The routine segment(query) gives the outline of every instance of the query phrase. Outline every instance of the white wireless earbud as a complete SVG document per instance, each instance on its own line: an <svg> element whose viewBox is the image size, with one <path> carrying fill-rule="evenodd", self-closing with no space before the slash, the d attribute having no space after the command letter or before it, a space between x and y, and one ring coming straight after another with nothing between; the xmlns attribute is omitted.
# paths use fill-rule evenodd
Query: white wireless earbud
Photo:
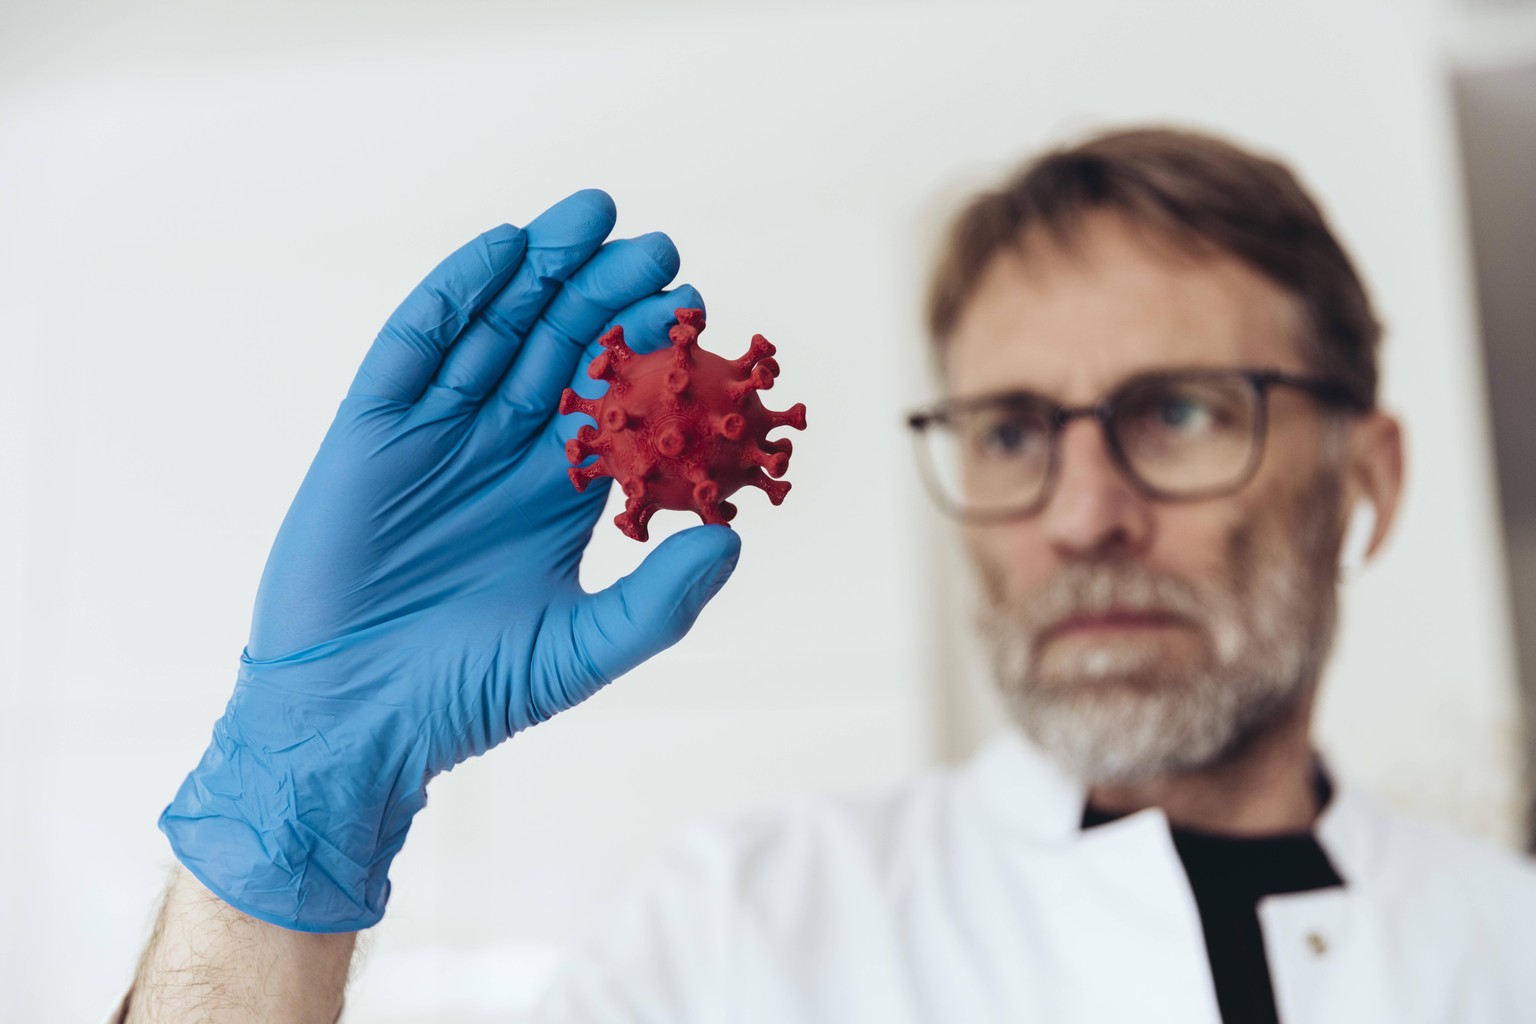
<svg viewBox="0 0 1536 1024"><path fill-rule="evenodd" d="M1339 581L1347 581L1354 578L1364 568L1367 553L1376 524L1375 512L1368 502L1362 500L1356 503L1351 511L1340 549Z"/></svg>

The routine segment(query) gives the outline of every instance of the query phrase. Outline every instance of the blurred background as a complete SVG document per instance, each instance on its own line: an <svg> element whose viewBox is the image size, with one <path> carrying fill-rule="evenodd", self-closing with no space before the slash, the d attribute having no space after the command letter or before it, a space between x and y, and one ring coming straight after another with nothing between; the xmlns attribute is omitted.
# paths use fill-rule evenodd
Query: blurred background
<svg viewBox="0 0 1536 1024"><path fill-rule="evenodd" d="M769 405L808 404L782 508L748 493L738 523L747 543L737 574L685 641L580 707L439 779L393 871L394 897L351 992L348 1022L513 1020L565 944L684 822L749 814L798 791L875 792L969 753L1004 726L971 641L971 594L948 527L923 503L900 413L933 395L918 314L924 274L946 213L1035 150L1108 127L1154 121L1210 130L1287 161L1313 190L1361 268L1385 322L1384 403L1405 417L1410 460L1405 509L1387 549L1344 593L1341 640L1325 684L1319 737L1338 774L1390 804L1514 848L1529 846L1529 694L1536 671L1536 408L1528 400L1536 368L1536 3L1529 0L995 3L434 2L97 3L11 0L0 10L0 919L0 1021L98 1020L126 987L172 858L154 820L200 752L229 693L266 549L364 350L400 298L447 252L492 224L521 223L577 187L602 186L617 199L620 235L667 230L711 309L705 346L734 357L758 331L777 344L783 371ZM583 572L594 588L633 568L645 550L603 522Z"/></svg>

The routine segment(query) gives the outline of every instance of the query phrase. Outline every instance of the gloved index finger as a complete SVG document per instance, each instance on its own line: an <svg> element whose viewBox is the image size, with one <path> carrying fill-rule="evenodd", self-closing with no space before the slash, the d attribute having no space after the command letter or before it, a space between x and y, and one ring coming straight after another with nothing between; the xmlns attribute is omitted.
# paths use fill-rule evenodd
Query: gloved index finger
<svg viewBox="0 0 1536 1024"><path fill-rule="evenodd" d="M676 275L681 258L670 238L657 231L642 236L609 243L567 282L529 332L526 348L498 388L498 411L505 417L507 429L515 419L537 424L543 422L556 407L561 393L586 347L597 338L603 326L616 312L664 287Z"/></svg>
<svg viewBox="0 0 1536 1024"><path fill-rule="evenodd" d="M503 288L516 271L526 249L526 233L508 223L485 232L447 257L407 296L385 324L364 359L348 391L349 398L364 395L405 402L416 402L437 372L446 351L473 316Z"/></svg>

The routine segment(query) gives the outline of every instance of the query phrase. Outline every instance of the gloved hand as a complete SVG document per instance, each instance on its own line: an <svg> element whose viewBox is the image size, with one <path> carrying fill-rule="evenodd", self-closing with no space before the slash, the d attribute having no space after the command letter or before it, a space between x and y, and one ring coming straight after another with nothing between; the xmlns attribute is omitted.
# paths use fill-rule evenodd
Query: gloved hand
<svg viewBox="0 0 1536 1024"><path fill-rule="evenodd" d="M378 922L389 894L387 874L432 776L579 702L622 673L680 639L734 568L740 540L728 527L702 525L669 537L633 574L591 596L578 585L578 564L607 494L606 479L579 494L568 478L563 445L583 419L555 415L559 396L568 383L589 395L605 387L579 372L598 350L595 339L615 322L635 349L661 347L676 308L702 305L692 287L660 292L676 273L679 254L661 233L601 245L616 220L613 203L602 191L570 196L522 229L494 228L448 257L404 300L369 350L281 527L264 572L234 691L206 752L159 820L179 859L203 884L235 908L270 923L309 932L353 931Z"/></svg>

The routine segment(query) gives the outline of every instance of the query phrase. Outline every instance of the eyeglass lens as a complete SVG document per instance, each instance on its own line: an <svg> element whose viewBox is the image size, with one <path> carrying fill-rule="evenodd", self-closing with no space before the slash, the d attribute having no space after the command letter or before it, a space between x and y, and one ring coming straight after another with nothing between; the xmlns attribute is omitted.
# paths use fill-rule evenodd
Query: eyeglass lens
<svg viewBox="0 0 1536 1024"><path fill-rule="evenodd" d="M1196 376L1145 379L1131 382L1111 396L1112 412L1106 427L1129 472L1146 490L1172 498L1208 493L1239 481L1249 468L1259 435L1259 397L1251 383L1242 377ZM1054 408L1047 402L1015 397L1002 402L955 409L923 430L923 459L931 482L947 504L967 514L997 514L1030 509L1042 499L1053 469Z"/></svg>

